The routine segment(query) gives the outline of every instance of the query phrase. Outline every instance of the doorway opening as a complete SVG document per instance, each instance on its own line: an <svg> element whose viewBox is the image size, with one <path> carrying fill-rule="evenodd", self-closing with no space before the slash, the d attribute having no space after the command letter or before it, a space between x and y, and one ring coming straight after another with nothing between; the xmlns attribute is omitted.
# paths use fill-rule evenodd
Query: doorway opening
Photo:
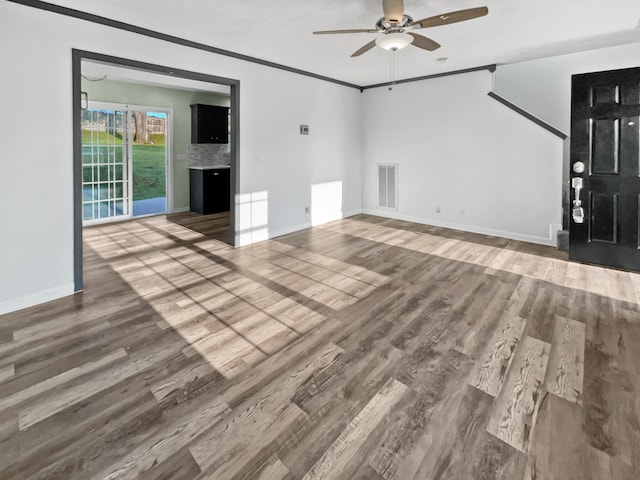
<svg viewBox="0 0 640 480"><path fill-rule="evenodd" d="M131 82L143 89L157 81L168 89L187 90L199 96L192 103L209 104L210 93L225 89L226 105L229 111L229 147L225 153L230 182L229 189L229 211L226 215L228 228L222 240L234 247L238 242L238 230L236 220L236 195L239 190L238 163L239 128L239 81L231 79L85 51L73 50L74 176L74 282L76 292L83 289L83 260L82 249L83 225L163 213L184 212L189 211L189 170L192 161L186 145L177 149L172 143L172 125L189 128L191 121L182 110L121 104L101 112L92 112L91 98L83 89L83 70L86 65L100 65L126 71ZM92 126L83 129L83 122L91 123L91 115L97 117ZM82 130L93 129L94 138ZM187 144L190 136L180 135ZM104 74L91 81L104 80ZM103 127L97 124L101 119L104 123Z"/></svg>

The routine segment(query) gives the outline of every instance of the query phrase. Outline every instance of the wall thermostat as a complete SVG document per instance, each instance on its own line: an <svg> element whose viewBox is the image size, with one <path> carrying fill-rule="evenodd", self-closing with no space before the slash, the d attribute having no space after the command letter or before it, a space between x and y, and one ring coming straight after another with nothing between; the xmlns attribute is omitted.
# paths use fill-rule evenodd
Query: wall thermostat
<svg viewBox="0 0 640 480"><path fill-rule="evenodd" d="M309 125L300 125L300 134L303 135L309 135Z"/></svg>

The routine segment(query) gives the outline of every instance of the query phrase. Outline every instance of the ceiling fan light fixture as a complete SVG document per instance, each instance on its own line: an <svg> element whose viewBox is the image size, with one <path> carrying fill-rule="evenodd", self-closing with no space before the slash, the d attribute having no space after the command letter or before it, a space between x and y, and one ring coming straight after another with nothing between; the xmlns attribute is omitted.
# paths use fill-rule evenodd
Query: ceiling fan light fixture
<svg viewBox="0 0 640 480"><path fill-rule="evenodd" d="M383 35L375 40L376 45L384 49L393 51L402 49L408 45L413 42L414 38L410 35L406 33L397 32L394 32Z"/></svg>

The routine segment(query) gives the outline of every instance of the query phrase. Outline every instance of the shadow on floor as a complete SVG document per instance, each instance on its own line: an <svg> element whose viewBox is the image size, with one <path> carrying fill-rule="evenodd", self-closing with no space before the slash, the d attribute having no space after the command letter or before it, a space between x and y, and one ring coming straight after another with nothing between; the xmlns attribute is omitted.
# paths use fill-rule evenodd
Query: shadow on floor
<svg viewBox="0 0 640 480"><path fill-rule="evenodd" d="M167 215L167 220L201 234L225 243L231 245L230 211L213 214L204 215L193 212Z"/></svg>

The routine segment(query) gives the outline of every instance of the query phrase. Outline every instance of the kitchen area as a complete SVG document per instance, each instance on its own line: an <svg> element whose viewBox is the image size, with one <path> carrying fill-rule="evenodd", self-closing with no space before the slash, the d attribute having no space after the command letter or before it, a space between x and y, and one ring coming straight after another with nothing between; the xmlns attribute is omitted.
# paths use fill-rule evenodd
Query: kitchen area
<svg viewBox="0 0 640 480"><path fill-rule="evenodd" d="M191 109L191 143L188 147L187 154L189 173L190 197L190 211L204 215L218 214L230 211L230 193L231 189L230 166L230 156L229 107L199 104L192 104Z"/></svg>

